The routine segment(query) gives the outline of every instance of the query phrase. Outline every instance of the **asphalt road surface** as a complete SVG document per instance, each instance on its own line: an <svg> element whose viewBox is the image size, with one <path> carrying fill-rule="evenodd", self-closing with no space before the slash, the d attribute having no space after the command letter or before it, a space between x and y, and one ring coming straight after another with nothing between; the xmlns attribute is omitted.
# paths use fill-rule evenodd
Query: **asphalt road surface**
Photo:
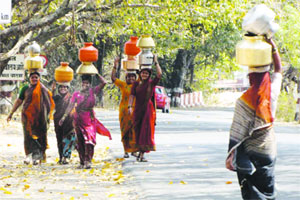
<svg viewBox="0 0 300 200"><path fill-rule="evenodd" d="M169 114L162 113L158 110L155 140L158 150L145 155L149 162L141 163L135 162L134 157L129 158L123 163L124 171L134 177L128 183L134 190L139 199L155 200L159 199L166 200L186 199L193 200L201 199L202 200L221 200L226 199L230 200L241 199L240 189L237 180L236 174L230 171L225 168L225 160L228 146L229 136L229 130L231 125L233 114L233 108L220 108L216 109L186 110L174 110ZM300 199L300 126L295 124L275 123L275 129L277 141L278 155L275 171L276 175L276 183L278 195L277 200L296 200ZM99 119L110 129L113 134L113 141L111 144L112 153L117 157L123 154L119 136L120 134L117 116L117 111L98 112Z"/></svg>

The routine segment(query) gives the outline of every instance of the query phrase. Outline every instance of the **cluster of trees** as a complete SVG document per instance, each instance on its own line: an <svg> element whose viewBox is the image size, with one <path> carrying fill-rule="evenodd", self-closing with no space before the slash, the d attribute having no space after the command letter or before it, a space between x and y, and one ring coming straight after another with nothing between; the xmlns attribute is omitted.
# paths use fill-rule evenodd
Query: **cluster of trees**
<svg viewBox="0 0 300 200"><path fill-rule="evenodd" d="M13 12L12 23L0 26L0 75L11 56L17 53L23 53L26 46L36 40L42 47L43 52L49 59L48 70L51 74L61 61L68 61L75 70L80 63L76 55L83 42L92 41L99 52L99 59L97 63L97 67L101 74L109 75L114 56L122 56L124 43L133 35L139 36L145 34L151 34L157 44L154 51L158 55L164 74L161 84L171 89L172 95L176 96L183 91L188 92L195 90L208 90L214 81L232 76L232 71L239 69L235 62L235 45L242 37L241 23L248 10L258 3L264 3L277 13L276 21L280 24L281 28L275 38L281 50L282 57L286 64L299 68L300 60L299 56L300 34L299 10L300 6L299 1L281 0L197 0L112 0L12 0Z"/></svg>

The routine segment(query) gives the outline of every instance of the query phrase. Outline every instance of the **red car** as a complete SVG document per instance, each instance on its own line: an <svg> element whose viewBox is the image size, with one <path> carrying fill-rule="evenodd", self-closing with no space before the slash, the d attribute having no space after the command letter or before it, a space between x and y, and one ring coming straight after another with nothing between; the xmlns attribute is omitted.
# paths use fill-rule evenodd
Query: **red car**
<svg viewBox="0 0 300 200"><path fill-rule="evenodd" d="M169 113L170 109L170 101L171 101L166 92L164 87L160 86L156 86L155 89L155 93L156 105L157 109L162 109L163 114L164 112Z"/></svg>

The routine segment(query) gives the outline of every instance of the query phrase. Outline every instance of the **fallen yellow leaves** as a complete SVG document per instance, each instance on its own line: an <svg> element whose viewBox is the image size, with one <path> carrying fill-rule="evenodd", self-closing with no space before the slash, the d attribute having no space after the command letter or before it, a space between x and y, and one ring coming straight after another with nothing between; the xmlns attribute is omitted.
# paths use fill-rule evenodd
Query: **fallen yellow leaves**
<svg viewBox="0 0 300 200"><path fill-rule="evenodd" d="M3 191L4 194L12 194L12 192L8 191L8 190L2 187L0 187L0 190Z"/></svg>
<svg viewBox="0 0 300 200"><path fill-rule="evenodd" d="M10 176L1 177L0 180L7 179L7 178L11 178L13 176L8 175Z"/></svg>
<svg viewBox="0 0 300 200"><path fill-rule="evenodd" d="M188 183L184 181L180 181L180 184L186 184Z"/></svg>
<svg viewBox="0 0 300 200"><path fill-rule="evenodd" d="M232 181L227 181L226 184L232 184Z"/></svg>
<svg viewBox="0 0 300 200"><path fill-rule="evenodd" d="M23 189L21 190L24 191L30 188L30 185L26 184L25 184Z"/></svg>
<svg viewBox="0 0 300 200"><path fill-rule="evenodd" d="M109 194L107 197L109 198L117 196L116 195L112 193L113 194Z"/></svg>

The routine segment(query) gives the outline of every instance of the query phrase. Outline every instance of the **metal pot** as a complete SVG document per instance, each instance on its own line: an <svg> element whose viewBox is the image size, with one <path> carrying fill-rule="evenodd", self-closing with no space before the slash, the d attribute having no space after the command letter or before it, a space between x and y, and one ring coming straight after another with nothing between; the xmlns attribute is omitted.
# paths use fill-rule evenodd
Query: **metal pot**
<svg viewBox="0 0 300 200"><path fill-rule="evenodd" d="M139 60L138 64L140 65L149 66L150 64L150 67L153 63L154 55L152 53L150 48L142 48L142 52L138 55L138 62Z"/></svg>
<svg viewBox="0 0 300 200"><path fill-rule="evenodd" d="M29 56L36 56L40 54L41 50L40 46L39 45L39 44L34 41L33 42L32 44L28 46L28 50Z"/></svg>
<svg viewBox="0 0 300 200"><path fill-rule="evenodd" d="M149 35L142 35L139 39L137 43L137 46L141 48L150 48L155 47L155 44L153 38Z"/></svg>
<svg viewBox="0 0 300 200"><path fill-rule="evenodd" d="M62 83L67 82L71 82L73 79L73 69L67 65L70 63L66 62L61 62L61 65L55 69L55 80L58 82Z"/></svg>
<svg viewBox="0 0 300 200"><path fill-rule="evenodd" d="M238 64L251 67L258 67L267 65L271 64L272 60L272 49L271 45L264 41L264 37L262 36L244 36L244 40L240 41L236 46L236 60Z"/></svg>
<svg viewBox="0 0 300 200"><path fill-rule="evenodd" d="M129 60L122 60L122 69L127 70L138 70L139 68L137 60L131 59Z"/></svg>
<svg viewBox="0 0 300 200"><path fill-rule="evenodd" d="M90 74L90 75L94 74L98 74L98 70L97 69L92 63L93 62L84 62L77 68L76 73L79 74Z"/></svg>

